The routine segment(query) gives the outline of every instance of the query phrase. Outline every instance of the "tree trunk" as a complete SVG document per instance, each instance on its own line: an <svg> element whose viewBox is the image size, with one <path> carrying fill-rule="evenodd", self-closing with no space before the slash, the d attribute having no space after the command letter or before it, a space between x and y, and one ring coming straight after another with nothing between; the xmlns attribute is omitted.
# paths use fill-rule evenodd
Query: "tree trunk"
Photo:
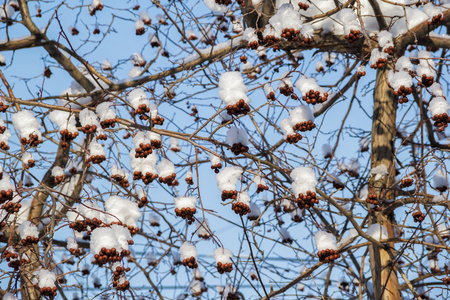
<svg viewBox="0 0 450 300"><path fill-rule="evenodd" d="M388 86L387 75L390 69L387 67L377 71L376 83L374 93L374 105L372 131L372 141L371 164L372 169L378 166L383 165L387 166L388 174L376 181L372 178L369 182L369 190L373 186L373 192L377 194L382 207L386 199L390 200L394 199L394 194L391 187L395 180L395 162L394 158L395 154L394 141L396 133L396 122L397 100L394 96L392 89ZM387 251L376 246L370 246L370 262L372 274L372 278L375 300L401 300L396 268ZM394 213L386 215L381 212L372 218L372 223L380 223L386 228L389 238L394 238ZM393 249L396 245L392 243L390 245Z"/></svg>

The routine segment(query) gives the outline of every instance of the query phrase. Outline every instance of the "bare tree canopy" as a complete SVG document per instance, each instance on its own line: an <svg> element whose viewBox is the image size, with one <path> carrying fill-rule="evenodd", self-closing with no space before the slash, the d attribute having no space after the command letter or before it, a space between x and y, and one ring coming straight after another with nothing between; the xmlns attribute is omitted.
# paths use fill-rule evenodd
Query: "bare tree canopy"
<svg viewBox="0 0 450 300"><path fill-rule="evenodd" d="M450 106L446 99L449 89L450 1L378 0L205 0L49 1L1 0L0 13L0 293L3 299L229 299L359 299L390 300L413 299L450 299L450 270L448 178L450 138L446 135Z"/></svg>

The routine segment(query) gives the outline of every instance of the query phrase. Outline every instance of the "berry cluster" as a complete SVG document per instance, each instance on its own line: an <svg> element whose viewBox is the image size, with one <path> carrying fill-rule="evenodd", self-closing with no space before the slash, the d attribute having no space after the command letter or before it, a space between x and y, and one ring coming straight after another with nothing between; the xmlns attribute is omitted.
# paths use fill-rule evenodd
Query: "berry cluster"
<svg viewBox="0 0 450 300"><path fill-rule="evenodd" d="M175 211L176 215L181 217L183 219L187 220L189 225L196 219L194 219L194 215L196 212L196 208L194 207L192 208L186 207L180 209L176 208Z"/></svg>
<svg viewBox="0 0 450 300"><path fill-rule="evenodd" d="M106 119L108 120L104 120L100 122L100 124L103 129L110 128L114 128L117 121L116 119Z"/></svg>
<svg viewBox="0 0 450 300"><path fill-rule="evenodd" d="M282 243L287 244L291 244L293 243L293 239L292 238L288 236L289 237L284 237L283 235L282 242Z"/></svg>
<svg viewBox="0 0 450 300"><path fill-rule="evenodd" d="M101 266L107 263L112 262L110 263L122 261L122 257L119 253L115 248L109 249L105 248L107 247L102 247L99 254L95 254L93 264L95 264Z"/></svg>
<svg viewBox="0 0 450 300"><path fill-rule="evenodd" d="M323 65L319 65L321 66L316 67L316 71L318 72L325 73L324 66Z"/></svg>
<svg viewBox="0 0 450 300"><path fill-rule="evenodd" d="M305 3L299 2L298 4L299 8L306 11L309 7L309 5Z"/></svg>
<svg viewBox="0 0 450 300"><path fill-rule="evenodd" d="M419 223L420 223L425 219L425 215L419 210L417 210L412 213L412 214L414 221L414 222Z"/></svg>
<svg viewBox="0 0 450 300"><path fill-rule="evenodd" d="M442 14L438 14L438 15L433 16L431 21L428 21L428 24L431 25L435 25L440 24L443 20L443 16Z"/></svg>
<svg viewBox="0 0 450 300"><path fill-rule="evenodd" d="M77 131L73 132L70 132L66 129L60 131L61 139L61 145L63 149L68 149L70 146L70 142L76 138L79 134Z"/></svg>
<svg viewBox="0 0 450 300"><path fill-rule="evenodd" d="M276 100L274 92L269 92L267 95L267 99L270 100Z"/></svg>
<svg viewBox="0 0 450 300"><path fill-rule="evenodd" d="M88 124L86 125L82 127L81 126L81 131L86 134L93 133L95 133L97 130L97 126L95 125L90 125Z"/></svg>
<svg viewBox="0 0 450 300"><path fill-rule="evenodd" d="M53 298L57 295L57 287L43 287L39 289L42 296L46 296L52 299Z"/></svg>
<svg viewBox="0 0 450 300"><path fill-rule="evenodd" d="M107 140L107 136L106 133L101 133L103 134L98 134L96 137L97 142L99 140Z"/></svg>
<svg viewBox="0 0 450 300"><path fill-rule="evenodd" d="M136 115L140 115L140 119L143 120L147 120L148 118L149 117L145 114L150 112L150 108L146 105L144 104L142 104L138 106L138 109L134 110L133 114L134 113Z"/></svg>
<svg viewBox="0 0 450 300"><path fill-rule="evenodd" d="M249 147L244 145L241 143L234 143L230 149L232 153L233 152L234 155L238 155L242 153L247 153L249 149Z"/></svg>
<svg viewBox="0 0 450 300"><path fill-rule="evenodd" d="M191 258L187 258L182 261L182 263L183 265L188 267L192 269L194 269L198 268L198 265L196 260L195 257L189 257Z"/></svg>
<svg viewBox="0 0 450 300"><path fill-rule="evenodd" d="M79 30L73 27L71 30L71 34L74 36L79 34Z"/></svg>
<svg viewBox="0 0 450 300"><path fill-rule="evenodd" d="M334 188L338 190L342 189L346 186L344 184L338 181L334 180L332 183L333 187Z"/></svg>
<svg viewBox="0 0 450 300"><path fill-rule="evenodd" d="M71 254L77 257L81 256L79 255L84 255L85 253L83 249L79 248L70 248L69 251Z"/></svg>
<svg viewBox="0 0 450 300"><path fill-rule="evenodd" d="M10 267L16 269L18 269L21 264L20 260L18 258L18 253L11 249L13 251L9 251L10 247L9 247L5 249L6 250L2 253L1 257L7 260L9 268Z"/></svg>
<svg viewBox="0 0 450 300"><path fill-rule="evenodd" d="M440 187L435 187L436 190L442 193L443 193L448 190L447 186L438 186Z"/></svg>
<svg viewBox="0 0 450 300"><path fill-rule="evenodd" d="M446 285L450 285L450 277L447 276L443 278L443 283Z"/></svg>
<svg viewBox="0 0 450 300"><path fill-rule="evenodd" d="M357 74L357 78L361 78L361 77L366 75L366 72L364 71L358 71Z"/></svg>
<svg viewBox="0 0 450 300"><path fill-rule="evenodd" d="M25 246L34 244L38 243L39 239L38 237L27 236L27 237L21 240L22 244Z"/></svg>
<svg viewBox="0 0 450 300"><path fill-rule="evenodd" d="M241 202L234 202L236 203L232 203L232 209L235 213L241 215L239 216L245 215L251 212L250 206L246 204Z"/></svg>
<svg viewBox="0 0 450 300"><path fill-rule="evenodd" d="M300 30L296 30L292 28L284 28L282 31L281 37L285 38L287 41L294 42L299 42L299 38Z"/></svg>
<svg viewBox="0 0 450 300"><path fill-rule="evenodd" d="M145 28L143 27L139 27L141 28L137 28L136 31L136 35L143 35L145 32Z"/></svg>
<svg viewBox="0 0 450 300"><path fill-rule="evenodd" d="M237 191L236 190L232 190L228 191L224 190L225 191L222 191L221 197L222 201L225 201L227 199L236 199L237 195Z"/></svg>
<svg viewBox="0 0 450 300"><path fill-rule="evenodd" d="M99 164L106 160L106 159L105 155L93 155L89 157L88 157L86 161L87 163L91 162L95 164Z"/></svg>
<svg viewBox="0 0 450 300"><path fill-rule="evenodd" d="M0 193L0 204L10 200L12 200L13 195L13 191L14 190L10 189L6 191L5 190L1 190Z"/></svg>
<svg viewBox="0 0 450 300"><path fill-rule="evenodd" d="M30 161L29 159L25 165L24 164L25 169L27 169L31 168L35 166L35 162L32 158Z"/></svg>
<svg viewBox="0 0 450 300"><path fill-rule="evenodd" d="M157 115L154 119L153 117L152 120L153 125L163 125L165 119L164 118Z"/></svg>
<svg viewBox="0 0 450 300"><path fill-rule="evenodd" d="M141 208L148 204L149 202L148 198L144 196L145 197L141 197L138 203L138 207ZM159 222L158 224L157 222L158 225L153 225L153 223L151 223L151 226L159 226Z"/></svg>
<svg viewBox="0 0 450 300"><path fill-rule="evenodd" d="M372 194L368 194L366 201L368 203L374 205L378 205L379 203L377 199L377 195L373 193Z"/></svg>
<svg viewBox="0 0 450 300"><path fill-rule="evenodd" d="M390 46L386 48L385 47L383 51L389 55L394 55L395 51L395 50L393 46Z"/></svg>
<svg viewBox="0 0 450 300"><path fill-rule="evenodd" d="M302 42L302 44L303 46L308 45L310 45L313 41L314 40L310 37L305 37Z"/></svg>
<svg viewBox="0 0 450 300"><path fill-rule="evenodd" d="M102 221L95 218L91 219L87 218L83 220L79 220L70 224L69 227L70 228L79 232L81 232L88 231L88 235L89 234L91 233L89 232L97 228L102 226ZM86 230L89 225L90 229L90 231Z"/></svg>
<svg viewBox="0 0 450 300"><path fill-rule="evenodd" d="M13 213L17 213L20 209L23 206L19 203L13 202L12 201L8 201L8 202L2 205L1 208L2 209L11 214Z"/></svg>
<svg viewBox="0 0 450 300"><path fill-rule="evenodd" d="M2 102L4 103L0 103L0 112L6 112L8 108L8 104L7 106L6 102Z"/></svg>
<svg viewBox="0 0 450 300"><path fill-rule="evenodd" d="M444 114L438 114L433 116L432 119L434 122L434 126L437 127L437 131L440 132L444 131L445 129L448 125L449 122L450 124L450 118L447 113L442 113Z"/></svg>
<svg viewBox="0 0 450 300"><path fill-rule="evenodd" d="M412 90L412 88L410 87L406 87L402 85L399 89L398 91L394 91L394 95L400 97L399 99L399 103L402 104L407 103L408 101L407 95L411 94Z"/></svg>
<svg viewBox="0 0 450 300"><path fill-rule="evenodd" d="M247 61L247 56L243 55L240 56L240 61L245 64Z"/></svg>
<svg viewBox="0 0 450 300"><path fill-rule="evenodd" d="M169 186L178 186L179 183L178 180L175 179L177 174L173 173L171 175L164 177L159 177L159 182L167 184Z"/></svg>
<svg viewBox="0 0 450 300"><path fill-rule="evenodd" d="M111 178L112 179L116 182L121 186L125 188L126 188L130 187L130 183L129 183L128 179L118 174L114 174L116 175L112 175Z"/></svg>
<svg viewBox="0 0 450 300"><path fill-rule="evenodd" d="M216 3L220 5L229 5L233 2L230 0L215 0L215 4Z"/></svg>
<svg viewBox="0 0 450 300"><path fill-rule="evenodd" d="M261 193L261 192L269 190L269 187L267 186L268 185L258 184L257 188L256 193Z"/></svg>
<svg viewBox="0 0 450 300"><path fill-rule="evenodd" d="M250 108L248 104L242 99L241 98L238 102L232 105L229 105L226 107L228 115L234 115L236 116L241 115L245 115L249 113L250 112Z"/></svg>
<svg viewBox="0 0 450 300"><path fill-rule="evenodd" d="M193 179L192 177L186 177L185 180L188 185L193 185L194 184Z"/></svg>
<svg viewBox="0 0 450 300"><path fill-rule="evenodd" d="M338 252L337 250L327 249L325 250L320 251L316 254L319 256L319 260L322 262L329 263L335 260L340 258L341 256Z"/></svg>
<svg viewBox="0 0 450 300"><path fill-rule="evenodd" d="M141 172L137 171L135 171L133 174L133 179L136 180L137 180L141 179L144 183L146 185L150 184L152 182L159 177L157 176L159 175L147 172L144 176Z"/></svg>
<svg viewBox="0 0 450 300"><path fill-rule="evenodd" d="M313 104L313 105L322 103L326 101L327 101L328 95L328 93L324 93L323 96L321 96L319 91L310 90L308 93L301 98L309 104Z"/></svg>
<svg viewBox="0 0 450 300"><path fill-rule="evenodd" d="M96 6L90 11L90 15L92 16L96 14L95 13L98 11L101 11L103 8L104 7L102 3L98 3L97 6Z"/></svg>
<svg viewBox="0 0 450 300"><path fill-rule="evenodd" d="M251 41L253 42L249 42L247 45L247 48L250 49L255 50L259 47L259 43L256 41Z"/></svg>
<svg viewBox="0 0 450 300"><path fill-rule="evenodd" d="M404 188L412 186L412 185L414 181L414 179L409 177L406 177L401 180L400 188Z"/></svg>
<svg viewBox="0 0 450 300"><path fill-rule="evenodd" d="M40 144L43 143L43 140L39 140L39 138L37 134L30 134L28 139L24 137L22 137L20 141L22 145L28 145L31 147L36 147ZM9 147L8 148L9 150Z"/></svg>
<svg viewBox="0 0 450 300"><path fill-rule="evenodd" d="M387 59L385 58L379 58L377 62L369 67L372 67L370 68L377 69L382 69L385 65L387 61Z"/></svg>
<svg viewBox="0 0 450 300"><path fill-rule="evenodd" d="M350 43L354 43L358 41L361 37L361 33L360 30L355 30L351 29L349 34L348 34L344 36L349 42Z"/></svg>
<svg viewBox="0 0 450 300"><path fill-rule="evenodd" d="M4 150L6 151L10 149L10 147L3 141L1 142L0 143L0 149Z"/></svg>
<svg viewBox="0 0 450 300"><path fill-rule="evenodd" d="M151 144L153 149L161 149L162 145L161 140L151 140Z"/></svg>
<svg viewBox="0 0 450 300"><path fill-rule="evenodd" d="M146 158L147 156L153 152L151 143L147 143L147 144L140 143L138 148L135 149L135 158Z"/></svg>
<svg viewBox="0 0 450 300"><path fill-rule="evenodd" d="M303 222L304 219L303 218L301 215L295 214L297 215L294 215L291 217L292 221L296 223L300 223Z"/></svg>
<svg viewBox="0 0 450 300"><path fill-rule="evenodd" d="M264 37L264 42L265 42L269 45L273 45L277 43L280 39L274 36L270 35L271 36L267 35L269 36ZM257 46L256 48L253 50L256 50Z"/></svg>
<svg viewBox="0 0 450 300"><path fill-rule="evenodd" d="M434 83L434 77L432 76L428 76L425 74L423 74L421 79L422 80L417 83L422 86L429 87Z"/></svg>
<svg viewBox="0 0 450 300"><path fill-rule="evenodd" d="M309 121L301 122L296 124L293 126L293 130L298 131L303 131L301 132L310 131L316 127L316 125L311 120Z"/></svg>
<svg viewBox="0 0 450 300"><path fill-rule="evenodd" d="M220 163L214 165L213 166L212 164L211 169L213 169L216 174L219 173L219 169L223 168L222 167L222 164Z"/></svg>
<svg viewBox="0 0 450 300"><path fill-rule="evenodd" d="M93 33L94 35L99 34L100 34L100 29L99 28L95 28L93 31Z"/></svg>
<svg viewBox="0 0 450 300"><path fill-rule="evenodd" d="M298 133L293 134L295 135L287 135L286 140L287 143L294 144L296 143L304 137Z"/></svg>
<svg viewBox="0 0 450 300"><path fill-rule="evenodd" d="M130 281L126 280L122 283L119 283L122 276L124 276L125 272L129 272L130 271L130 267L126 268L121 265L117 265L115 269L114 271L113 269L113 287L114 287L118 290L123 291L127 290L129 287L129 282Z"/></svg>
<svg viewBox="0 0 450 300"><path fill-rule="evenodd" d="M220 274L226 273L230 273L233 269L233 267L232 263L225 263L217 262L217 264L216 266L219 273Z"/></svg>
<svg viewBox="0 0 450 300"><path fill-rule="evenodd" d="M307 193L305 194L299 194L297 199L296 197L295 201L300 209L310 208L314 206L314 204L318 204L319 202L316 196L316 194L315 192L307 191Z"/></svg>
<svg viewBox="0 0 450 300"><path fill-rule="evenodd" d="M293 87L285 84L284 86L280 86L279 90L282 95L283 93L283 95L288 97L292 95L294 92L294 91Z"/></svg>

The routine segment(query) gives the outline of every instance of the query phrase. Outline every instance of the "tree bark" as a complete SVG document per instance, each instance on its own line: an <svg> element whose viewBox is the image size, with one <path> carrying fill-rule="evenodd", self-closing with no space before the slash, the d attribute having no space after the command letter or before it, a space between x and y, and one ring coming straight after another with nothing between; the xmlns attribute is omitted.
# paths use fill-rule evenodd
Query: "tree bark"
<svg viewBox="0 0 450 300"><path fill-rule="evenodd" d="M386 200L394 200L394 194L391 187L395 180L395 152L394 141L396 133L396 122L397 100L388 84L387 75L390 69L387 67L377 71L376 83L374 93L374 105L372 129L372 141L371 164L372 169L378 166L383 165L387 166L388 174L375 181L373 177L369 182L369 191L372 186L374 191L378 196L378 200L382 206L386 204ZM388 252L375 245L370 247L370 261L372 276L374 295L374 300L401 300L397 272L395 266L395 262L392 261ZM394 238L394 213L384 214L383 211L372 218L372 222L380 223L386 228L389 238ZM395 247L395 243L390 243L391 250Z"/></svg>

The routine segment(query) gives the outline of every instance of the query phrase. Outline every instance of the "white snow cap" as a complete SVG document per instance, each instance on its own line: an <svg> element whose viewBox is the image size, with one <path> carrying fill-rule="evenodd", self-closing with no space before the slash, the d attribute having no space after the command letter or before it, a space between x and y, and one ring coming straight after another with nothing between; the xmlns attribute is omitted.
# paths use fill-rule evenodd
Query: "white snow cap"
<svg viewBox="0 0 450 300"><path fill-rule="evenodd" d="M249 42L249 43L254 42L258 42L258 38L256 32L255 33L255 28L249 27L245 29L243 33L243 39Z"/></svg>
<svg viewBox="0 0 450 300"><path fill-rule="evenodd" d="M378 35L378 42L380 46L380 47L384 48L386 47L393 46L393 41L392 37L393 37L392 33L389 32L385 30L381 30L383 31L378 32L377 37Z"/></svg>
<svg viewBox="0 0 450 300"><path fill-rule="evenodd" d="M228 72L224 73L220 76L219 83L219 95L220 99L224 101L226 105L234 105L242 99L246 104L250 103L250 99L246 95L248 90L243 80L241 73L233 71L234 72Z"/></svg>
<svg viewBox="0 0 450 300"><path fill-rule="evenodd" d="M102 70L111 70L112 68L112 66L110 62L108 61L110 60L104 59L101 65Z"/></svg>
<svg viewBox="0 0 450 300"><path fill-rule="evenodd" d="M252 202L250 202L250 206L251 212L247 214L247 217L250 218L256 218L260 216L261 215L261 211L259 207L256 203Z"/></svg>
<svg viewBox="0 0 450 300"><path fill-rule="evenodd" d="M112 109L111 108L112 102L105 102L98 104L96 108L96 112L99 116L101 121L107 120L114 119L116 118L116 114L114 110Z"/></svg>
<svg viewBox="0 0 450 300"><path fill-rule="evenodd" d="M315 245L318 251L322 251L328 249L335 250L339 249L337 247L335 238L333 234L323 231L318 231L315 235Z"/></svg>
<svg viewBox="0 0 450 300"><path fill-rule="evenodd" d="M450 103L447 101L442 97L435 97L429 104L428 109L430 112L432 116L433 116L446 113L450 110Z"/></svg>
<svg viewBox="0 0 450 300"><path fill-rule="evenodd" d="M435 188L442 187L447 187L448 185L446 174L444 170L440 168L439 168L433 177L433 181L434 185Z"/></svg>
<svg viewBox="0 0 450 300"><path fill-rule="evenodd" d="M380 224L376 223L370 226L367 231L367 234L376 240L380 241L380 240L384 239L388 239L388 236L386 228Z"/></svg>
<svg viewBox="0 0 450 300"><path fill-rule="evenodd" d="M239 128L235 127L231 127L227 132L227 142L231 145L241 143L242 145L247 146L249 142L248 136L246 130L244 129Z"/></svg>
<svg viewBox="0 0 450 300"><path fill-rule="evenodd" d="M82 110L79 115L81 126L91 125L89 126L96 125L98 129L100 126L99 122L98 121L97 115L92 111L87 108L86 108Z"/></svg>
<svg viewBox="0 0 450 300"><path fill-rule="evenodd" d="M291 111L289 112L291 123L292 124L294 125L302 122L313 121L314 123L314 115L312 111L309 106L305 105L300 105L295 108Z"/></svg>
<svg viewBox="0 0 450 300"><path fill-rule="evenodd" d="M143 105L149 106L150 103L145 93L142 89L139 88L132 91L128 94L130 104L134 109L138 109L140 105L145 104Z"/></svg>
<svg viewBox="0 0 450 300"><path fill-rule="evenodd" d="M171 137L170 136L169 141L170 147L174 149L180 149L179 144L179 142L177 138Z"/></svg>
<svg viewBox="0 0 450 300"><path fill-rule="evenodd" d="M214 257L217 263L221 262L219 263L225 264L232 263L231 259L232 253L229 249L224 248L220 247L222 248L216 248L214 251Z"/></svg>
<svg viewBox="0 0 450 300"><path fill-rule="evenodd" d="M174 198L175 206L176 209L189 208L195 208L195 206L197 202L197 198L193 196L189 197L176 197Z"/></svg>
<svg viewBox="0 0 450 300"><path fill-rule="evenodd" d="M85 218L92 219L96 218L103 221L105 217L105 215L102 208L99 206L94 202L87 201L77 206L73 207L73 209L67 213L67 217L70 222L74 222L80 220L84 220Z"/></svg>
<svg viewBox="0 0 450 300"><path fill-rule="evenodd" d="M4 294L2 299L5 300L18 300L20 299L16 297L12 294L8 292Z"/></svg>
<svg viewBox="0 0 450 300"><path fill-rule="evenodd" d="M157 170L160 177L165 178L163 177L171 176L174 172L175 174L175 167L173 163L169 160L164 158L156 167Z"/></svg>
<svg viewBox="0 0 450 300"><path fill-rule="evenodd" d="M280 228L279 231L281 239L286 240L293 240L292 236L290 234L286 228Z"/></svg>
<svg viewBox="0 0 450 300"><path fill-rule="evenodd" d="M65 172L64 174L64 169L58 166L56 166L52 168L52 172L51 173L52 177L63 176L64 176Z"/></svg>
<svg viewBox="0 0 450 300"><path fill-rule="evenodd" d="M24 239L28 236L38 238L39 236L38 228L32 222L27 220L28 221L24 221L18 228L18 231L20 235L21 238Z"/></svg>
<svg viewBox="0 0 450 300"><path fill-rule="evenodd" d="M406 71L412 71L414 70L414 66L411 62L409 58L405 56L401 56L397 61L395 67L396 70L401 71L401 70Z"/></svg>
<svg viewBox="0 0 450 300"><path fill-rule="evenodd" d="M67 248L70 249L78 249L78 245L75 238L71 236L68 236L67 241Z"/></svg>
<svg viewBox="0 0 450 300"><path fill-rule="evenodd" d="M371 169L369 174L370 176L375 175L375 180L378 180L382 178L383 176L388 175L388 170L386 165L382 164L381 164L376 167Z"/></svg>
<svg viewBox="0 0 450 300"><path fill-rule="evenodd" d="M395 91L399 90L401 86L403 86L407 88L412 86L413 85L413 81L411 76L410 75L407 71L403 71L395 72L391 70L390 70L387 77L390 85Z"/></svg>
<svg viewBox="0 0 450 300"><path fill-rule="evenodd" d="M371 53L370 60L370 65L376 65L379 59L386 59L388 58L388 54L384 52L379 50L378 48L374 48Z"/></svg>
<svg viewBox="0 0 450 300"><path fill-rule="evenodd" d="M231 166L225 168L216 175L217 184L220 191L227 191L234 190L236 189L236 185L240 176L242 175L243 171L244 170L240 167L236 166Z"/></svg>
<svg viewBox="0 0 450 300"><path fill-rule="evenodd" d="M131 169L132 167L133 172L138 172L155 174L157 173L155 168L156 164L157 158L156 154L153 152L150 154L145 158L135 158L135 153L136 153L134 149L132 149L129 154L130 159L131 159L130 163Z"/></svg>
<svg viewBox="0 0 450 300"><path fill-rule="evenodd" d="M282 31L286 28L292 28L295 30L301 30L303 22L299 12L295 10L291 4L284 4L280 7L279 7L275 15L272 16L269 20L269 24L267 24L265 29L263 32L264 37L273 35L278 38L281 38Z"/></svg>
<svg viewBox="0 0 450 300"><path fill-rule="evenodd" d="M110 224L110 222L115 222L120 221L124 224L128 226L137 227L137 222L141 215L137 203L132 202L126 199L124 199L118 196L110 196L105 202L105 206L106 212L111 215L107 215L107 220Z"/></svg>
<svg viewBox="0 0 450 300"><path fill-rule="evenodd" d="M197 232L196 230L198 236L209 237L211 234L209 230L208 231L209 225L208 221L207 219L203 220L202 218L198 218L198 220L196 220L197 230Z"/></svg>
<svg viewBox="0 0 450 300"><path fill-rule="evenodd" d="M227 6L225 5L221 5L216 3L215 0L204 0L205 5L212 11L217 14L222 14L226 12L227 12Z"/></svg>
<svg viewBox="0 0 450 300"><path fill-rule="evenodd" d="M221 163L221 161L220 157L217 156L213 154L210 154L210 158L209 156L212 165L216 165L220 163Z"/></svg>
<svg viewBox="0 0 450 300"><path fill-rule="evenodd" d="M357 30L361 31L361 30L357 16L353 9L349 8L345 8L341 10L340 10L337 15L338 19L344 24L344 34L347 35L349 34L351 30Z"/></svg>
<svg viewBox="0 0 450 300"><path fill-rule="evenodd" d="M63 111L55 110L49 113L49 119L58 126L60 131L65 130L67 130L72 133L77 131L76 124L75 116L69 112Z"/></svg>
<svg viewBox="0 0 450 300"><path fill-rule="evenodd" d="M98 156L102 155L105 156L106 154L103 148L96 140L97 139L92 139L89 145L89 157L96 155Z"/></svg>
<svg viewBox="0 0 450 300"><path fill-rule="evenodd" d="M323 95L326 91L324 88L320 87L316 80L313 78L309 78L306 76L302 76L295 84L296 86L301 92L304 95L310 91L310 90L319 91L321 96L323 96Z"/></svg>
<svg viewBox="0 0 450 300"><path fill-rule="evenodd" d="M41 139L41 133L39 130L41 126L38 120L34 116L32 111L28 110L23 110L13 114L12 119L13 125L20 133L21 138L29 138L30 134L36 134L38 137L38 139Z"/></svg>
<svg viewBox="0 0 450 300"><path fill-rule="evenodd" d="M293 179L292 188L296 197L300 194L306 194L307 191L315 192L315 190L317 183L316 175L312 169L308 167L299 167L292 170L290 177Z"/></svg>
<svg viewBox="0 0 450 300"><path fill-rule="evenodd" d="M196 247L188 242L184 242L180 248L180 252L181 260L182 261L191 257L193 257L196 259L197 259L198 253Z"/></svg>
<svg viewBox="0 0 450 300"><path fill-rule="evenodd" d="M40 289L41 288L48 287L52 288L55 287L56 275L56 274L48 270L44 269L40 269L33 272L33 275L37 277L37 283Z"/></svg>
<svg viewBox="0 0 450 300"><path fill-rule="evenodd" d="M129 175L125 169L121 169L115 164L113 164L110 171L111 175L118 175L126 179L127 179Z"/></svg>
<svg viewBox="0 0 450 300"><path fill-rule="evenodd" d="M129 231L127 228L117 225L113 225L110 227L100 227L93 230L91 234L90 248L93 253L96 254L100 253L101 249L104 247L107 249L115 248L119 253L123 250L128 250L128 243L127 241L132 239Z"/></svg>
<svg viewBox="0 0 450 300"><path fill-rule="evenodd" d="M32 153L28 152L24 152L23 156L22 157L22 163L26 164L30 161L34 161L34 158Z"/></svg>
<svg viewBox="0 0 450 300"><path fill-rule="evenodd" d="M284 139L286 139L288 135L294 135L295 133L295 131L293 129L293 125L290 118L285 118L287 119L284 119L280 122L280 126L284 134Z"/></svg>
<svg viewBox="0 0 450 300"><path fill-rule="evenodd" d="M245 192L241 192L237 197L237 202L240 202L244 204L249 205L250 203L250 197L247 191L243 191Z"/></svg>

